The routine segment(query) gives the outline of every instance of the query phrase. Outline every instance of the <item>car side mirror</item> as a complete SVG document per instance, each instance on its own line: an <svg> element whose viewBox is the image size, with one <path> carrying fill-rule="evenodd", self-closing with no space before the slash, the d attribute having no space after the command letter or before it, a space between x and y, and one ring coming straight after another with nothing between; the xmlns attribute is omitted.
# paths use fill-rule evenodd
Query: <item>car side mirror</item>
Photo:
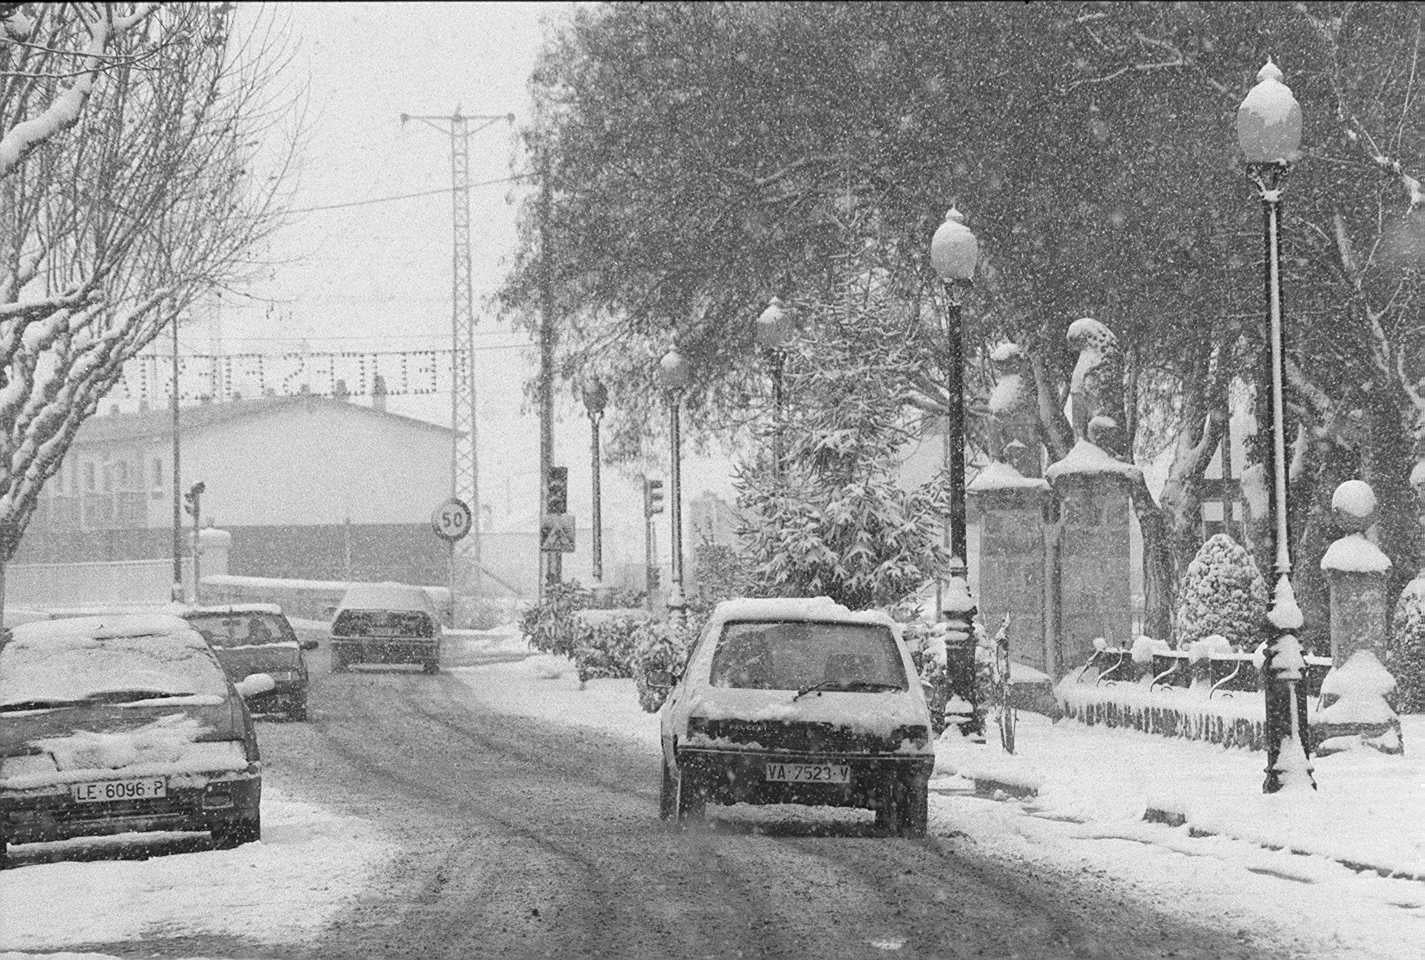
<svg viewBox="0 0 1425 960"><path fill-rule="evenodd" d="M264 673L248 674L248 676L234 684L239 695L246 699L268 692L276 688L275 679L270 674Z"/></svg>
<svg viewBox="0 0 1425 960"><path fill-rule="evenodd" d="M301 650L308 651L317 649L319 645L318 641L314 639L307 639L299 641L299 646Z"/></svg>
<svg viewBox="0 0 1425 960"><path fill-rule="evenodd" d="M676 674L671 670L664 669L658 670L648 671L647 679L649 686L658 688L669 689L674 685L677 679Z"/></svg>

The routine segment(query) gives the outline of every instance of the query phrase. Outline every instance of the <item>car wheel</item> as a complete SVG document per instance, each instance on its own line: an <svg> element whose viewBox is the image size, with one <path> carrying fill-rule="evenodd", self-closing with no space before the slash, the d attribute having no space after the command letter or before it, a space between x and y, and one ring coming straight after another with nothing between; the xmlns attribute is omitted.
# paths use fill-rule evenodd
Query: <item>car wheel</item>
<svg viewBox="0 0 1425 960"><path fill-rule="evenodd" d="M922 838L926 836L928 827L928 779L920 777L911 777L901 784L899 789L901 814L897 832L903 837L914 838Z"/></svg>
<svg viewBox="0 0 1425 960"><path fill-rule="evenodd" d="M676 812L677 804L677 790L675 782L669 772L667 764L664 762L660 764L662 775L660 798L660 807L659 811L660 819L667 821L673 818Z"/></svg>
<svg viewBox="0 0 1425 960"><path fill-rule="evenodd" d="M675 808L677 824L683 825L702 820L705 814L705 797L699 788L699 785L690 773L680 770L675 782Z"/></svg>
<svg viewBox="0 0 1425 960"><path fill-rule="evenodd" d="M336 673L344 672L349 668L346 659L343 653L333 648L331 655L331 672Z"/></svg>
<svg viewBox="0 0 1425 960"><path fill-rule="evenodd" d="M901 817L900 810L900 791L895 785L882 790L874 808L876 828L894 835L900 832Z"/></svg>
<svg viewBox="0 0 1425 960"><path fill-rule="evenodd" d="M212 839L216 847L223 849L233 848L246 843L255 842L261 839L261 823L260 812L251 817L231 820L211 829Z"/></svg>
<svg viewBox="0 0 1425 960"><path fill-rule="evenodd" d="M308 717L308 699L306 691L303 691L299 699L289 711L288 716L291 721L305 721Z"/></svg>
<svg viewBox="0 0 1425 960"><path fill-rule="evenodd" d="M0 870L5 869L8 865L7 842L3 836L0 836Z"/></svg>

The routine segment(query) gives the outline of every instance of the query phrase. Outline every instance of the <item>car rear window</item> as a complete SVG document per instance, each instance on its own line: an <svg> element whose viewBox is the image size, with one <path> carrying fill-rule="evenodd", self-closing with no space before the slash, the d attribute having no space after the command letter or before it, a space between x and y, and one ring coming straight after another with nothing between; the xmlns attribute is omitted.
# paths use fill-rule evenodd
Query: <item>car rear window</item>
<svg viewBox="0 0 1425 960"><path fill-rule="evenodd" d="M432 620L424 611L348 610L339 611L333 624L332 633L337 636L364 637L396 636L401 637L430 637L434 634Z"/></svg>
<svg viewBox="0 0 1425 960"><path fill-rule="evenodd" d="M732 622L725 625L714 650L710 681L713 686L764 689L802 689L825 682L848 685L862 683L906 689L907 683L901 654L891 631L880 624L783 621L775 622Z"/></svg>
<svg viewBox="0 0 1425 960"><path fill-rule="evenodd" d="M284 617L266 613L241 613L191 615L186 619L212 646L225 648L261 645L296 641L296 637Z"/></svg>

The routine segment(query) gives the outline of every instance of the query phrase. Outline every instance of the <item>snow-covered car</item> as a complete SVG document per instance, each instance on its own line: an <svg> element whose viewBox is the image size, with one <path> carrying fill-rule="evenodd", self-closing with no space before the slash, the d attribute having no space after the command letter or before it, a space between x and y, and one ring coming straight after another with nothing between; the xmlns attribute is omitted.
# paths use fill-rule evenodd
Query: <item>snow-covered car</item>
<svg viewBox="0 0 1425 960"><path fill-rule="evenodd" d="M330 635L332 672L341 672L352 664L420 664L427 673L438 673L442 634L441 617L430 595L422 587L395 583L350 585L333 618Z"/></svg>
<svg viewBox="0 0 1425 960"><path fill-rule="evenodd" d="M663 761L660 816L680 822L703 816L706 803L788 803L871 808L880 827L904 836L923 836L927 828L928 781L934 762L929 713L919 679L895 623L881 611L854 612L823 597L803 599L740 599L719 603L678 676L655 678L672 686L659 713Z"/></svg>
<svg viewBox="0 0 1425 960"><path fill-rule="evenodd" d="M234 686L201 635L180 618L166 613L53 620L20 625L0 637L0 864L8 845L138 831L209 831L218 847L260 840L261 765L256 734L242 695L262 690L272 682L259 674Z"/></svg>
<svg viewBox="0 0 1425 960"><path fill-rule="evenodd" d="M309 674L304 652L318 647L315 640L300 640L279 606L272 604L239 604L187 608L182 615L209 643L230 680L237 682L253 674L266 674L274 678L273 690L248 698L249 709L255 713L284 713L292 720L307 719Z"/></svg>

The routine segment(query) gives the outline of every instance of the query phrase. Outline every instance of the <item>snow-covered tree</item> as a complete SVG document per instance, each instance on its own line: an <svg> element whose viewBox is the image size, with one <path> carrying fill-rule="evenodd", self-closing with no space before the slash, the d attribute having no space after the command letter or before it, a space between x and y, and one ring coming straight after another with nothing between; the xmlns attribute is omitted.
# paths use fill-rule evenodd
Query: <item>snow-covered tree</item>
<svg viewBox="0 0 1425 960"><path fill-rule="evenodd" d="M1425 578L1417 577L1408 584L1401 594L1395 607L1391 628L1383 653L1383 665L1396 680L1395 707L1398 713L1425 713Z"/></svg>
<svg viewBox="0 0 1425 960"><path fill-rule="evenodd" d="M753 591L761 595L804 596L826 595L853 609L895 605L942 573L948 560L940 543L940 523L946 504L944 476L921 490L907 492L898 485L898 450L911 436L906 427L908 411L903 384L858 348L861 337L877 334L875 291L869 309L836 301L816 309L816 338L803 340L795 363L789 365L794 411L785 432L789 441L784 475L777 477L766 462L744 464L738 475L739 505Z"/></svg>
<svg viewBox="0 0 1425 960"><path fill-rule="evenodd" d="M238 12L232 4L4 3L0 5L0 425L0 568L13 553L45 481L55 472L77 430L121 374L122 366L201 294L236 281L250 266L256 245L276 226L276 202L291 153L280 148L261 177L253 171L257 147L274 148L278 119L287 120L270 81L283 64L268 21L235 28Z"/></svg>
<svg viewBox="0 0 1425 960"><path fill-rule="evenodd" d="M1267 593L1265 581L1248 551L1227 535L1219 533L1210 538L1199 550L1189 566L1178 593L1178 603L1174 619L1175 637L1180 648L1186 649L1192 644L1213 636L1220 636L1237 648L1251 650L1263 637L1262 632L1267 606Z"/></svg>

